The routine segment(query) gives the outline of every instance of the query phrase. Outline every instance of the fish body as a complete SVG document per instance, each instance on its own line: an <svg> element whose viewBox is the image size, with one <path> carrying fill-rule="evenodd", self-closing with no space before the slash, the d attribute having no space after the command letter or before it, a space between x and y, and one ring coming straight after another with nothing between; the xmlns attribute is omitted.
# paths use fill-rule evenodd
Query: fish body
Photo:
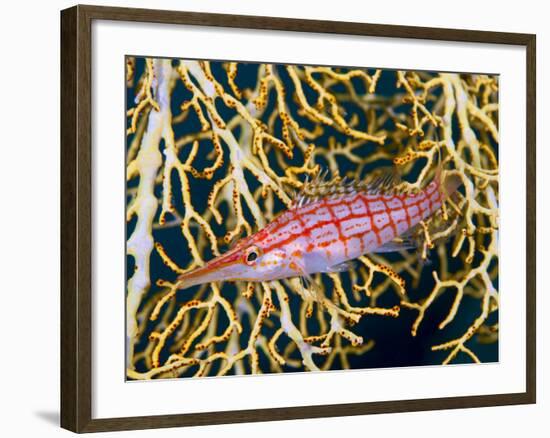
<svg viewBox="0 0 550 438"><path fill-rule="evenodd" d="M460 184L459 178L448 178L443 184L438 174L432 182L416 194L399 193L385 187L379 189L380 183L361 186L347 185L344 190L328 189L326 196L308 196L297 199L294 205L256 233L241 240L232 249L204 265L179 277L184 287L214 281L228 280L267 281L296 277L310 278L311 274L323 272L339 272L348 269L348 262L368 253L385 251L395 247L392 242L438 210L446 196L450 196Z"/></svg>

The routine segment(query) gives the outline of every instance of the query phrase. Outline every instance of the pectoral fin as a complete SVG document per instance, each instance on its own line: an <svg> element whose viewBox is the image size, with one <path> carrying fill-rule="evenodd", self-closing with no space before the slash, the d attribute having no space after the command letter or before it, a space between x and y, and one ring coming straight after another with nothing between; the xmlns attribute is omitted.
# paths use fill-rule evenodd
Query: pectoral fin
<svg viewBox="0 0 550 438"><path fill-rule="evenodd" d="M313 292L313 299L319 302L323 302L324 295L321 288L317 283L311 276L310 274L306 272L302 264L297 259L293 258L291 265L294 270L299 275L303 285L305 285L305 289L309 292Z"/></svg>

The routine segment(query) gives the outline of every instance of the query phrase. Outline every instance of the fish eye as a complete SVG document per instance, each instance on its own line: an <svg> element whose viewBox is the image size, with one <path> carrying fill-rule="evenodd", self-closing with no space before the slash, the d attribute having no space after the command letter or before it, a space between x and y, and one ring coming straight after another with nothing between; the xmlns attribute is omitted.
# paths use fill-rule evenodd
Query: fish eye
<svg viewBox="0 0 550 438"><path fill-rule="evenodd" d="M245 257L245 261L248 265L252 265L256 261L260 254L260 250L256 247L252 247L247 250Z"/></svg>

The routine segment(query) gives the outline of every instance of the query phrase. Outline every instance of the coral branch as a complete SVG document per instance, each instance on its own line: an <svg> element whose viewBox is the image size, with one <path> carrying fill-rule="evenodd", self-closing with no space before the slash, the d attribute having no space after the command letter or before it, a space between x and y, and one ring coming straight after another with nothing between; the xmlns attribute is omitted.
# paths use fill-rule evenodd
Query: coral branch
<svg viewBox="0 0 550 438"><path fill-rule="evenodd" d="M443 336L460 325L450 340L426 348L430 363L448 363L458 360L480 362L479 346L498 341L498 283L499 173L498 78L486 75L394 71L356 68L128 58L126 66L126 85L135 94L127 109L127 205L129 273L127 287L127 378L135 379L213 376L354 368L358 356L367 356L380 345L379 332L368 323L403 324L402 337L423 336L427 318L435 318ZM306 287L298 278L262 283L245 282L208 284L184 289L177 278L227 250L232 242L256 232L293 203L293 194L326 168L337 178L360 179L390 162L404 176L398 190L417 193L436 176L458 178L463 186L445 201L441 209L400 239L417 246L390 254L366 254L358 259L357 268L345 273L316 274ZM460 319L468 299L479 303L480 312ZM435 314L435 304L445 292L453 298L441 313ZM411 326L405 316L414 318Z"/></svg>

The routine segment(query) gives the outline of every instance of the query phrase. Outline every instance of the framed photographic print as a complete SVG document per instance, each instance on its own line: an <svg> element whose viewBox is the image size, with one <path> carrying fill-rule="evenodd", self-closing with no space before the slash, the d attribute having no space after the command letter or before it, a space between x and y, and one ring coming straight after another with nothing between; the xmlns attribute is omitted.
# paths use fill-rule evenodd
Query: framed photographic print
<svg viewBox="0 0 550 438"><path fill-rule="evenodd" d="M88 6L76 6L61 13L62 197L61 426L77 432L132 429L535 403L535 35Z"/></svg>

